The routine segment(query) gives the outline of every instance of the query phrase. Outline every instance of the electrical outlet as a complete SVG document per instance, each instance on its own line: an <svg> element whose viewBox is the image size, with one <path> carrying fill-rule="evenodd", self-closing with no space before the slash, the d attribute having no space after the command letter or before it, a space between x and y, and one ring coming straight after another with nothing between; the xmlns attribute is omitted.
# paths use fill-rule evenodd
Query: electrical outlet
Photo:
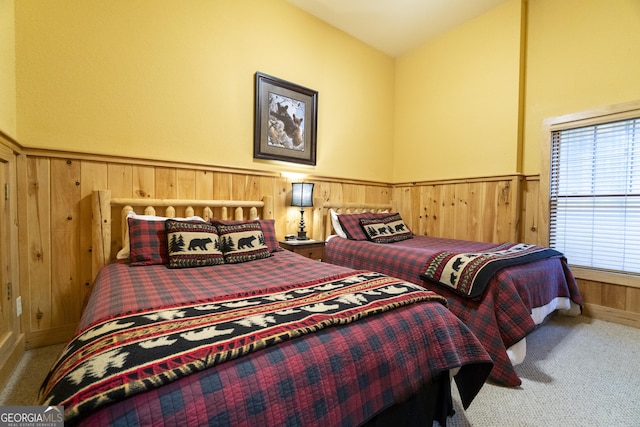
<svg viewBox="0 0 640 427"><path fill-rule="evenodd" d="M17 317L21 316L22 312L21 296L18 296L16 299L16 305L17 313Z"/></svg>

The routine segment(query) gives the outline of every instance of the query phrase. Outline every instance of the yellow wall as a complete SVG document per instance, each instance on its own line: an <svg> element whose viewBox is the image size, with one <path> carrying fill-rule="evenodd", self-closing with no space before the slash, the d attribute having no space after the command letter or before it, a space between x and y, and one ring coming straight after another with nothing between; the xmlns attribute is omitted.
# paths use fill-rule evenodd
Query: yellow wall
<svg viewBox="0 0 640 427"><path fill-rule="evenodd" d="M83 0L32 0L16 2L17 119L18 141L25 146L212 164L264 170L283 170L388 182L393 178L389 163L392 155L394 96L394 60L282 0L136 0L87 1ZM254 74L257 70L318 91L318 136L317 167L253 160Z"/></svg>
<svg viewBox="0 0 640 427"><path fill-rule="evenodd" d="M17 102L3 102L0 108L0 129L25 146L212 164L264 170L298 171L319 175L400 183L404 182L540 172L541 123L544 118L640 99L640 0L511 0L394 60L290 5L286 0L151 1L0 0L0 96L17 91ZM253 159L254 72L261 71L319 91L318 166L309 167ZM526 49L521 49L522 11L527 13ZM15 6L16 24L9 18ZM524 130L517 121L524 115ZM15 53L11 48L15 27ZM526 68L520 65L526 53Z"/></svg>
<svg viewBox="0 0 640 427"><path fill-rule="evenodd" d="M529 7L525 137L524 152L524 173L529 174L540 173L542 122L545 118L583 111L625 102L640 99L640 0L635 0L529 0Z"/></svg>
<svg viewBox="0 0 640 427"><path fill-rule="evenodd" d="M521 17L520 0L512 0L466 23L396 60L396 91L394 169L394 181L400 182L510 174L518 171L518 121Z"/></svg>
<svg viewBox="0 0 640 427"><path fill-rule="evenodd" d="M14 0L0 0L0 130L15 139L16 134L16 106L15 99L16 95L15 54L15 23Z"/></svg>

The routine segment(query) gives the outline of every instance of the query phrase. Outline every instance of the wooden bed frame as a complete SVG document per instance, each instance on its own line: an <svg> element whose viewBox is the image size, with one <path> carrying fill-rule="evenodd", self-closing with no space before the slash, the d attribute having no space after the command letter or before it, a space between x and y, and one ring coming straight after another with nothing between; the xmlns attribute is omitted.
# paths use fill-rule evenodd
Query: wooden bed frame
<svg viewBox="0 0 640 427"><path fill-rule="evenodd" d="M398 212L397 205L393 200L387 204L348 203L336 203L326 202L321 198L314 198L313 228L312 237L315 240L326 240L331 234L336 234L333 227L329 210L332 209L341 214L348 214L368 212L376 213L387 212Z"/></svg>
<svg viewBox="0 0 640 427"><path fill-rule="evenodd" d="M125 217L132 211L141 214L169 217L198 215L207 220L214 218L222 220L270 219L274 218L273 197L267 196L260 201L211 200L167 199L133 198L111 198L111 190L98 190L92 192L92 278L94 279L101 268L114 260L118 249L127 243L126 224ZM114 209L120 211L119 215L113 216Z"/></svg>

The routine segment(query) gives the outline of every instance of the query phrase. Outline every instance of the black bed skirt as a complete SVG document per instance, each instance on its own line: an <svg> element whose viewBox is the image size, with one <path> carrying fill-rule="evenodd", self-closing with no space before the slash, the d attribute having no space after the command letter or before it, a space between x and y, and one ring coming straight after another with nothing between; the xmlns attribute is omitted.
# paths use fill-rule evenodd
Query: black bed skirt
<svg viewBox="0 0 640 427"><path fill-rule="evenodd" d="M438 421L441 426L446 426L447 417L454 414L451 392L451 383L448 373L444 373L437 381L426 384L414 395L404 402L396 404L384 410L365 423L364 426L371 427L386 427L391 426L398 427L405 426L409 427L426 426L432 426L434 421Z"/></svg>

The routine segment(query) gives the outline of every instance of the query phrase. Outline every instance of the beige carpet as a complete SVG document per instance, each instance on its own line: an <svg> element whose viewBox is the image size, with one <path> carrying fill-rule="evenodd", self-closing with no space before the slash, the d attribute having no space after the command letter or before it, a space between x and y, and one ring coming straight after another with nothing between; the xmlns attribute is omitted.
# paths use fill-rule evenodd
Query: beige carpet
<svg viewBox="0 0 640 427"><path fill-rule="evenodd" d="M447 424L455 427L464 426L565 426L593 426L640 427L640 329L625 326L581 316L571 317L556 315L527 337L527 355L524 362L515 367L523 382L519 388L507 388L486 384L465 413L457 399L456 413Z"/></svg>
<svg viewBox="0 0 640 427"><path fill-rule="evenodd" d="M486 384L467 411L463 410L454 387L454 402L456 413L446 424L454 427L533 426L629 426L640 427L640 329L633 328L579 316L575 318L554 316L527 338L527 356L523 364L516 367L524 383L518 388L507 388ZM32 405L45 374L63 346L59 345L27 351L9 382L0 393L0 405Z"/></svg>
<svg viewBox="0 0 640 427"><path fill-rule="evenodd" d="M0 406L26 406L35 405L38 391L49 370L62 350L65 345L59 344L30 350L25 353L14 372L7 383L0 392Z"/></svg>

